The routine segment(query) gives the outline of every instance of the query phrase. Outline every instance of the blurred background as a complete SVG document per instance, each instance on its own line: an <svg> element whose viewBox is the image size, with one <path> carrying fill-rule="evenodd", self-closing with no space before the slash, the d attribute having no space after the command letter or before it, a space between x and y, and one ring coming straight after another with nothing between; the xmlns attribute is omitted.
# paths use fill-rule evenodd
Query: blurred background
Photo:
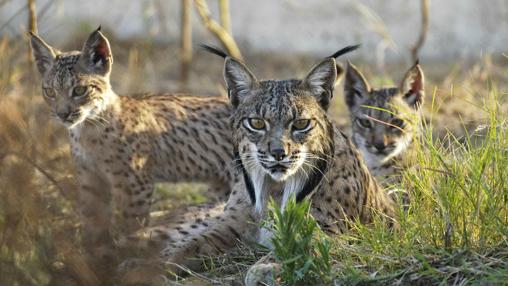
<svg viewBox="0 0 508 286"><path fill-rule="evenodd" d="M397 84L407 69L418 57L421 61L429 83L449 83L466 69L481 74L481 68L494 68L495 75L502 75L506 59L503 54L508 42L508 0L491 0L488 4L472 0L431 1L427 0L394 0L386 1L364 0L322 0L318 1L290 0L270 1L188 0L90 1L68 0L0 0L0 35L18 43L20 55L26 48L26 31L33 29L52 45L63 50L81 49L86 36L100 24L112 43L115 60L112 84L118 93L167 90L211 94L221 92L221 61L200 51L198 44L206 43L225 48L229 53L246 61L260 78L301 76L319 58L329 55L343 46L360 43L362 48L346 57L356 64L365 67L361 70L376 84ZM427 91L432 92L431 84Z"/></svg>
<svg viewBox="0 0 508 286"><path fill-rule="evenodd" d="M386 1L366 0L322 0L316 1L294 0L270 0L248 1L235 0L229 2L230 20L230 29L234 38L242 48L255 51L298 52L321 56L327 55L342 45L360 42L364 46L355 56L372 61L384 56L391 61L408 60L407 50L417 41L421 27L421 0L393 0ZM100 24L121 40L139 38L162 43L178 43L181 33L182 1L142 0L133 1L115 0L108 1L52 0L37 0L39 33L55 44L63 44L77 32ZM505 51L508 40L508 2L504 0L492 0L487 3L473 0L450 0L446 1L427 1L429 18L426 44L421 50L421 58L434 60L467 57L479 58L482 54ZM10 1L1 1L0 17L3 27L2 32L17 35L26 24L26 0ZM191 17L194 43L213 40L193 10ZM219 15L219 0L208 0L208 7L213 15Z"/></svg>
<svg viewBox="0 0 508 286"><path fill-rule="evenodd" d="M317 1L293 0L193 0L138 0L134 1L114 0L0 0L0 285L97 285L94 276L84 263L79 250L79 224L76 212L76 194L66 132L61 123L51 119L40 92L40 76L35 70L28 46L27 31L36 32L52 46L61 50L80 50L89 34L100 25L111 43L114 59L112 85L116 92L123 95L140 92L181 91L202 95L215 95L224 92L222 77L222 60L199 50L199 43L213 44L244 60L259 78L287 78L303 76L316 61L347 45L360 43L363 47L338 61L351 60L366 76L372 86L398 85L407 70L418 57L426 75L426 119L435 126L435 137L440 138L448 131L460 138L485 123L488 115L482 107L489 89L496 89L500 113L507 113L508 62L506 55L508 40L508 0L477 1L473 0L434 1L430 0L321 0ZM204 201L202 185L161 185L156 189L160 200L153 210L162 210ZM348 130L348 114L342 99L342 87L338 85L330 115L343 129Z"/></svg>

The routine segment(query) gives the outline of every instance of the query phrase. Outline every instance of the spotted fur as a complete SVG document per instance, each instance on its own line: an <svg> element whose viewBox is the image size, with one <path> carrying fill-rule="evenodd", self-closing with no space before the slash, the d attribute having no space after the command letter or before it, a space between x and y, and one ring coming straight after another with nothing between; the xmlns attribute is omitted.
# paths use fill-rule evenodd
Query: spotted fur
<svg viewBox="0 0 508 286"><path fill-rule="evenodd" d="M424 98L424 76L418 62L407 71L400 87L388 87L377 89L372 88L358 69L353 64L348 64L344 88L345 100L350 112L352 135L353 141L362 154L371 172L383 186L387 187L399 181L401 169L406 167L409 162L409 155L415 140L418 136L421 117L421 108Z"/></svg>
<svg viewBox="0 0 508 286"><path fill-rule="evenodd" d="M61 52L51 47L36 35L32 35L31 41L38 68L42 76L43 95L53 114L65 124L69 133L71 151L80 188L80 205L83 218L84 240L86 244L95 245L109 235L109 230L113 228L123 233L129 233L147 224L155 182L200 181L210 183L211 189L223 197L230 189L229 182L233 180L233 170L230 164L232 157L232 147L229 125L231 109L225 97L197 97L173 94L150 94L134 96L119 96L111 89L109 77L113 59L108 41L98 29L91 34L82 51Z"/></svg>
<svg viewBox="0 0 508 286"><path fill-rule="evenodd" d="M176 264L196 269L202 264L196 257L212 255L228 250L239 241L269 243L271 233L260 231L258 222L266 216L266 204L268 196L274 198L276 202L283 205L288 198L294 196L297 200L310 199L312 203L312 214L323 229L330 234L339 234L348 229L350 221L372 222L375 213L384 214L391 223L394 216L392 201L379 187L363 162L359 153L347 136L333 125L326 113L337 75L336 64L334 58L328 58L313 68L304 79L258 81L244 64L230 57L226 57L224 74L234 112L232 117L233 137L237 164L244 175L235 180L235 185L227 203L219 213L175 226L148 231L148 236L155 240L157 236L165 238L164 249L161 253L161 259L175 271L179 270ZM303 123L298 120L309 120L309 125ZM262 120L263 124L252 121L252 119Z"/></svg>

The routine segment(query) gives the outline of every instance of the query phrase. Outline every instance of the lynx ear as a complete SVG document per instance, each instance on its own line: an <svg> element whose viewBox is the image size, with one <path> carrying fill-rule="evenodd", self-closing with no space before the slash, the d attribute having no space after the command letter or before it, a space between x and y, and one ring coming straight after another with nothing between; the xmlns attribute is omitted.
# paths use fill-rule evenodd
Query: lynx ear
<svg viewBox="0 0 508 286"><path fill-rule="evenodd" d="M336 62L334 58L327 58L320 63L313 67L307 75L304 80L305 85L309 88L312 93L316 98L323 109L326 110L328 109L330 101L333 95L333 89L335 85L337 78L337 69Z"/></svg>
<svg viewBox="0 0 508 286"><path fill-rule="evenodd" d="M49 70L53 63L56 56L56 54L52 47L51 47L40 38L36 35L30 32L30 43L32 48L35 61L38 69L43 76L47 70Z"/></svg>
<svg viewBox="0 0 508 286"><path fill-rule="evenodd" d="M253 74L244 64L237 60L230 57L226 57L224 67L224 78L227 85L229 95L231 104L235 107L243 100L245 96L257 86L258 82L256 78Z"/></svg>
<svg viewBox="0 0 508 286"><path fill-rule="evenodd" d="M82 50L82 54L80 58L80 65L86 70L92 73L103 75L108 75L111 71L113 59L109 43L107 39L100 31L101 27L100 27L92 33L91 33Z"/></svg>
<svg viewBox="0 0 508 286"><path fill-rule="evenodd" d="M412 108L419 109L423 103L424 97L424 75L422 70L417 60L414 66L409 69L404 78L401 85L400 89L402 93L403 98Z"/></svg>
<svg viewBox="0 0 508 286"><path fill-rule="evenodd" d="M343 74L344 76L344 71L345 71L341 63L336 63L336 67L337 73L336 80L334 86L334 87L338 85L339 85L342 80Z"/></svg>
<svg viewBox="0 0 508 286"><path fill-rule="evenodd" d="M371 89L369 84L360 71L352 64L348 61L346 75L344 87L345 99L347 106L350 108L354 107L361 103L362 100L370 93Z"/></svg>

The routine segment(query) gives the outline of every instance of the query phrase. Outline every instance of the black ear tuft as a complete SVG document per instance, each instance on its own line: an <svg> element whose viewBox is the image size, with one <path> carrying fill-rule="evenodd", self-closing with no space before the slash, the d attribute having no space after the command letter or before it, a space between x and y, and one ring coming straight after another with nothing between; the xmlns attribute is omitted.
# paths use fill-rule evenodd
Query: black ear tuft
<svg viewBox="0 0 508 286"><path fill-rule="evenodd" d="M44 42L41 38L34 34L35 33L30 32L30 43L38 70L43 75L52 65L56 56L54 49Z"/></svg>
<svg viewBox="0 0 508 286"><path fill-rule="evenodd" d="M404 99L412 108L419 109L423 103L424 99L424 75L417 59L415 64L409 69L404 78L401 84L400 90L401 90Z"/></svg>
<svg viewBox="0 0 508 286"><path fill-rule="evenodd" d="M352 64L348 61L346 74L345 79L344 90L345 100L348 107L352 108L357 106L362 103L360 102L366 95L370 93L370 88L369 84L365 78L359 70Z"/></svg>
<svg viewBox="0 0 508 286"><path fill-rule="evenodd" d="M225 52L216 47L214 47L210 45L204 44L200 44L200 46L203 50L208 52L219 56L225 59L227 57L229 57L229 55Z"/></svg>
<svg viewBox="0 0 508 286"><path fill-rule="evenodd" d="M108 39L100 32L101 25L97 30L91 33L83 48L81 57L80 58L80 65L91 73L95 73L103 75L108 75L111 71L113 59Z"/></svg>
<svg viewBox="0 0 508 286"><path fill-rule="evenodd" d="M339 50L330 56L331 58L335 58L335 59L343 55L353 51L357 49L362 45L358 44L356 45L347 46Z"/></svg>
<svg viewBox="0 0 508 286"><path fill-rule="evenodd" d="M240 61L228 55L227 53L220 49L206 44L200 44L202 49L210 53L221 57L225 59L223 75L226 83L231 104L236 108L250 91L258 85L258 81L251 71Z"/></svg>

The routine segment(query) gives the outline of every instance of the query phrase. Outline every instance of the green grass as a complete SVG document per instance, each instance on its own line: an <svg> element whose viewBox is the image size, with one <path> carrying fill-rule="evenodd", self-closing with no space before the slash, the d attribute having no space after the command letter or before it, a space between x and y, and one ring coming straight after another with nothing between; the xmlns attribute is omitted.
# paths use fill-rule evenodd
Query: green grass
<svg viewBox="0 0 508 286"><path fill-rule="evenodd" d="M156 186L155 193L157 198L156 201L157 201L155 206L153 206L152 210L165 210L172 209L180 207L184 205L193 205L202 204L207 201L206 194L207 186L203 184L193 183L188 183L172 184L166 183L164 184L157 184Z"/></svg>
<svg viewBox="0 0 508 286"><path fill-rule="evenodd" d="M488 116L488 122L479 130L462 138L457 138L450 134L444 139L433 138L433 125L425 124L421 127L424 132L415 152L416 166L405 171L400 188L407 190L412 198L408 211L399 210L400 230L394 231L386 230L382 222L377 222L370 226L355 225L352 232L325 241L314 241L321 236L314 221L308 214L308 202L297 205L290 204L284 213L272 207L275 255L282 264L280 279L282 285L309 285L310 281L332 281L336 285L499 285L508 284L508 117L499 112L499 94L494 88L488 87L481 110Z"/></svg>

